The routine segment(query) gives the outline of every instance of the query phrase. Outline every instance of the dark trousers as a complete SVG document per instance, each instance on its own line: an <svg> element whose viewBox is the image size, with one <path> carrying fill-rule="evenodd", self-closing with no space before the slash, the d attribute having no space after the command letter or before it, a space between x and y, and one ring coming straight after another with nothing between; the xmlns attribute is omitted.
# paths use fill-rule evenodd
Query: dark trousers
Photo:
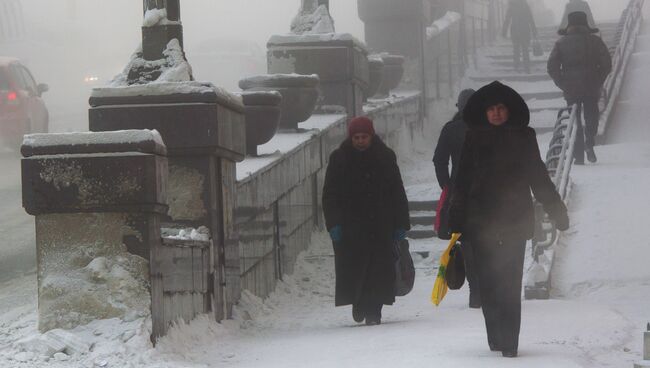
<svg viewBox="0 0 650 368"><path fill-rule="evenodd" d="M479 280L479 286L481 293L482 308L485 320L489 344L501 350L517 350L518 346L521 318L521 293L526 240L516 241L496 242L473 240L474 253Z"/></svg>
<svg viewBox="0 0 650 368"><path fill-rule="evenodd" d="M470 291L470 301L475 298L478 301L480 301L480 297L479 278L478 273L476 269L474 253L473 248L469 240L461 240L461 246L465 263L465 272L469 287Z"/></svg>
<svg viewBox="0 0 650 368"><path fill-rule="evenodd" d="M523 56L523 67L526 72L530 72L530 42L513 41L513 57L514 67L517 71L521 68L522 60Z"/></svg>
<svg viewBox="0 0 650 368"><path fill-rule="evenodd" d="M571 106L576 103L578 107L577 118L578 127L574 153L575 161L584 162L584 153L585 149L592 149L595 144L595 140L598 130L600 114L599 107L599 97L595 96L572 99L567 99L567 104Z"/></svg>

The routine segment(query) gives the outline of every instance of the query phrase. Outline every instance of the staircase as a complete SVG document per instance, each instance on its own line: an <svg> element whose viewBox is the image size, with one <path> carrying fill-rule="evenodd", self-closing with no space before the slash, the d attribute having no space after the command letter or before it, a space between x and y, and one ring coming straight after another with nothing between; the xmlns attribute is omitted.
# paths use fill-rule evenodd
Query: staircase
<svg viewBox="0 0 650 368"><path fill-rule="evenodd" d="M562 91L556 87L546 70L547 59L558 37L556 27L539 27L538 32L538 38L544 52L542 56L536 57L531 55L531 74L519 73L515 72L512 57L512 45L509 40L500 40L494 45L483 49L477 57L475 65L469 70L464 87L477 89L486 84L496 80L508 85L518 91L526 101L531 111L531 127L535 128L540 134L552 131L557 118L557 111L566 106ZM601 36L607 45L611 46L616 44L616 36L617 23L604 23L599 25Z"/></svg>

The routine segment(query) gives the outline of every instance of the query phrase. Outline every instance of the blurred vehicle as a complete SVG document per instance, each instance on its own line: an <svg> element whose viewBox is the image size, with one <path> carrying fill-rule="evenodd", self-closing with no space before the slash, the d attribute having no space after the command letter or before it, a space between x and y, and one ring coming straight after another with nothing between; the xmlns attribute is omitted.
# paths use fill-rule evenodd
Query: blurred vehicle
<svg viewBox="0 0 650 368"><path fill-rule="evenodd" d="M187 58L192 68L194 78L199 81L207 81L231 91L239 91L238 84L240 79L254 75L266 73L266 53L254 42L240 39L214 38L196 44L185 49Z"/></svg>
<svg viewBox="0 0 650 368"><path fill-rule="evenodd" d="M19 148L24 134L37 133L44 133L48 131L49 117L48 111L41 96L50 88L45 84L37 84L30 71L15 58L0 57L0 143L15 149Z"/></svg>

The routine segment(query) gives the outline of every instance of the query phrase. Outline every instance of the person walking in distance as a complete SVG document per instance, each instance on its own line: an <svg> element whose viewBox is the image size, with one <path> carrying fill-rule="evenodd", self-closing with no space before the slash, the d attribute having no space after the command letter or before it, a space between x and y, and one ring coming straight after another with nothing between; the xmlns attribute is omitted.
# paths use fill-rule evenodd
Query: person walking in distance
<svg viewBox="0 0 650 368"><path fill-rule="evenodd" d="M463 144L468 127L463 118L463 110L475 90L467 89L460 92L457 103L458 111L451 121L446 124L441 131L434 155L433 160L437 180L443 192L441 199L444 203L439 204L440 210L437 214L437 230L439 238L447 240L451 239L451 233L449 232L448 215L449 200L451 195L450 191L454 185ZM465 269L470 291L469 304L470 308L480 308L481 306L478 276L475 270L473 253L469 239L463 238L461 242L465 264ZM450 176L449 164L451 160L452 167Z"/></svg>
<svg viewBox="0 0 650 368"><path fill-rule="evenodd" d="M554 82L563 92L568 105L571 106L577 103L578 113L578 134L574 152L575 164L584 164L585 151L589 161L595 163L597 159L594 148L600 118L599 103L603 85L612 68L612 61L608 48L600 37L594 34L599 31L589 27L587 15L583 12L573 12L568 15L568 27L558 32L563 36L556 42L547 62L547 70ZM582 116L584 120L584 128L582 122Z"/></svg>
<svg viewBox="0 0 650 368"><path fill-rule="evenodd" d="M398 255L395 243L405 239L406 233L410 228L410 218L407 199L395 153L383 143L375 133L372 120L366 117L358 117L351 120L348 127L348 137L331 155L326 172L322 201L326 225L332 239L335 256L336 286L335 306L352 305L353 320L360 323L364 321L368 325L376 325L381 323L383 305L392 305L395 300L396 264Z"/></svg>
<svg viewBox="0 0 650 368"><path fill-rule="evenodd" d="M462 150L459 166L451 200L450 215L451 231L469 239L473 250L479 277L482 307L485 320L489 348L494 351L501 351L504 357L517 357L521 317L521 296L524 258L527 240L532 238L534 230L534 211L531 191L561 231L569 228L567 210L550 178L545 165L541 158L534 129L529 127L530 112L523 98L513 89L498 82L493 82L477 91L470 99L464 110L463 116L469 127Z"/></svg>
<svg viewBox="0 0 650 368"><path fill-rule="evenodd" d="M537 37L537 30L531 9L526 0L510 0L508 4L507 10L503 27L502 36L507 39L508 31L510 31L510 35L513 46L513 59L515 71L522 71L522 56L523 58L523 69L525 73L530 74L530 47L532 39Z"/></svg>

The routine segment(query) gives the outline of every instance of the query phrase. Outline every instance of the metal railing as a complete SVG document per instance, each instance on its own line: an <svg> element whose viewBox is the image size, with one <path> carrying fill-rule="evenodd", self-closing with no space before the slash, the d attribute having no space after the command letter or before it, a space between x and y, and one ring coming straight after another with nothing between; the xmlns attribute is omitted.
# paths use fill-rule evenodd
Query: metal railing
<svg viewBox="0 0 650 368"><path fill-rule="evenodd" d="M642 8L645 0L631 0L628 6L623 13L617 32L617 45L613 55L613 70L604 83L599 134L603 135L606 131L606 126L611 116L615 102L619 95L630 56L634 49L636 40L642 21ZM578 129L579 109L577 104L560 110L546 157L546 166L563 201L567 203L570 197L571 183L571 170L573 163L575 145ZM535 209L536 215L536 227L532 247L533 263L527 272L527 278L525 288L525 299L549 299L551 286L551 271L555 254L552 246L558 241L558 232L552 221L545 215L541 205L537 204Z"/></svg>
<svg viewBox="0 0 650 368"><path fill-rule="evenodd" d="M558 116L546 158L546 167L562 200L567 203L570 195L571 183L570 175L573 164L574 151L578 130L578 105L573 106L562 109L558 112ZM558 233L553 222L544 214L541 204L536 204L535 208L536 226L532 246L533 266L528 270L525 288L525 299L548 299L550 295L550 275L554 253L552 247L558 239Z"/></svg>
<svg viewBox="0 0 650 368"><path fill-rule="evenodd" d="M642 12L645 0L631 0L624 12L620 22L616 37L617 41L617 45L612 56L613 67L611 73L605 81L601 101L601 114L598 134L602 137L606 134L615 104L618 98L624 80L624 76L631 56L635 48L637 38L641 26L643 22Z"/></svg>

